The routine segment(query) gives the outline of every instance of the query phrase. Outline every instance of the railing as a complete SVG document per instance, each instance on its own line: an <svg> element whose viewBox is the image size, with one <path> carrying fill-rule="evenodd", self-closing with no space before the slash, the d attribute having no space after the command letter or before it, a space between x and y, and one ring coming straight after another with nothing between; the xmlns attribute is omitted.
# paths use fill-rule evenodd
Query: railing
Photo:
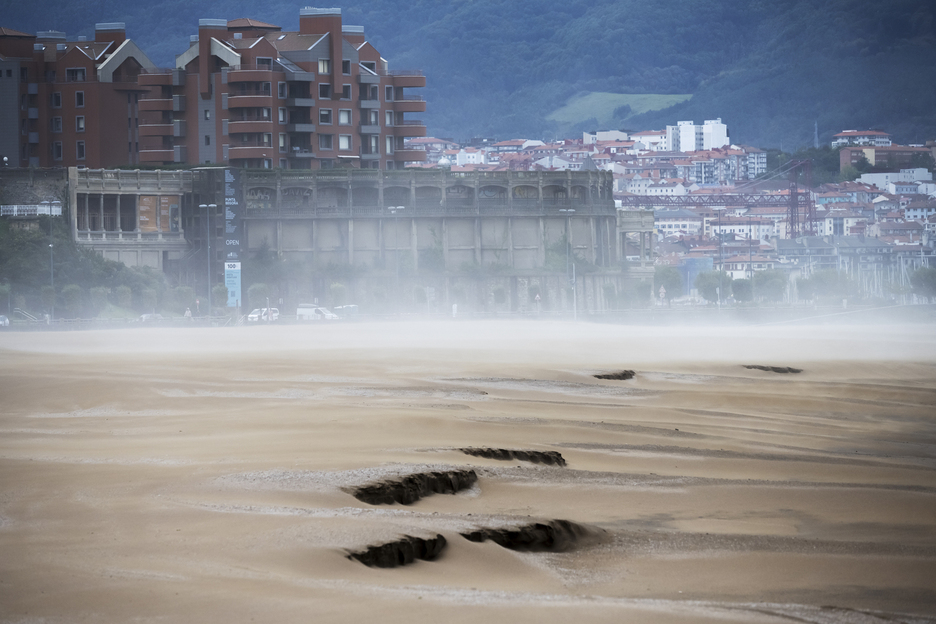
<svg viewBox="0 0 936 624"><path fill-rule="evenodd" d="M185 242L184 232L144 232L113 230L86 230L78 229L76 239L79 244L85 241L98 241L107 240L116 241L123 240L131 242Z"/></svg>
<svg viewBox="0 0 936 624"><path fill-rule="evenodd" d="M8 205L0 206L0 216L17 217L29 217L42 215L57 216L62 216L62 210L61 204L55 203L56 204L38 205Z"/></svg>
<svg viewBox="0 0 936 624"><path fill-rule="evenodd" d="M81 192L94 192L104 190L129 190L133 189L166 190L181 192L191 191L193 182L193 171L157 171L84 169L77 172L77 190Z"/></svg>
<svg viewBox="0 0 936 624"><path fill-rule="evenodd" d="M502 199L492 200L481 199L476 203L472 200L451 200L443 204L439 198L434 200L416 200L414 205L410 202L400 202L396 205L404 205L404 210L393 213L383 206L370 202L353 204L350 208L346 202L332 206L318 206L299 204L292 204L268 207L247 206L246 217L272 218L284 216L295 216L329 218L373 217L394 218L403 218L417 216L547 216L555 217L576 216L614 216L616 211L613 205L583 205L580 212L572 215L561 212L563 208L558 205L545 205L538 200L514 200L511 204Z"/></svg>

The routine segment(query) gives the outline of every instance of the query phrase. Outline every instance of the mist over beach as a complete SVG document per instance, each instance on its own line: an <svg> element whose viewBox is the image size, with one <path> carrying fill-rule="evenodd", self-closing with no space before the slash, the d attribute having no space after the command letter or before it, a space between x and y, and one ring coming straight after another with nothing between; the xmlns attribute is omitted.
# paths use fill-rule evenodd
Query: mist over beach
<svg viewBox="0 0 936 624"><path fill-rule="evenodd" d="M666 326L529 321L374 322L222 328L0 333L0 622L250 621L523 622L611 621L660 622L923 622L936 620L936 332L931 324L828 323L819 318L806 324ZM415 493L416 501L362 500L366 488L384 498Z"/></svg>

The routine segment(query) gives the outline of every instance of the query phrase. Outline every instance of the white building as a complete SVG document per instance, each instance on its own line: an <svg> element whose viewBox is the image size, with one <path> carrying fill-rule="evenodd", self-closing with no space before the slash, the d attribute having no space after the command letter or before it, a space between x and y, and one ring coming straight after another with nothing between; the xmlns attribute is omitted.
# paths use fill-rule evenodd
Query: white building
<svg viewBox="0 0 936 624"><path fill-rule="evenodd" d="M604 141L629 141L628 134L624 132L612 130L610 131L600 131L593 133L583 132L583 145L589 145Z"/></svg>
<svg viewBox="0 0 936 624"><path fill-rule="evenodd" d="M647 131L642 131L630 134L630 140L635 141L635 149L639 143L645 151L662 151L666 150L666 140L667 134L666 130L649 130Z"/></svg>
<svg viewBox="0 0 936 624"><path fill-rule="evenodd" d="M721 219L709 222L713 236L724 238L728 234L733 234L740 237L751 238L767 241L777 233L777 224L774 220L767 218L737 217L722 217Z"/></svg>
<svg viewBox="0 0 936 624"><path fill-rule="evenodd" d="M698 235L702 229L703 221L702 217L698 214L689 210L683 209L677 209L675 210L659 210L654 212L654 225L659 235L664 236L680 233L688 235Z"/></svg>
<svg viewBox="0 0 936 624"><path fill-rule="evenodd" d="M933 181L933 174L924 168L915 168L913 169L902 169L898 172L868 173L862 174L859 179L859 182L872 185L882 190L887 190L889 184L903 182L918 182Z"/></svg>
<svg viewBox="0 0 936 624"><path fill-rule="evenodd" d="M835 135L830 147L835 148L848 145L863 146L886 147L892 144L889 134L881 131L867 130L869 131L847 130Z"/></svg>
<svg viewBox="0 0 936 624"><path fill-rule="evenodd" d="M722 123L721 118L711 120L705 120L702 125L696 125L691 121L679 121L676 126L666 126L666 151L687 152L720 148L729 144L728 129L726 125Z"/></svg>

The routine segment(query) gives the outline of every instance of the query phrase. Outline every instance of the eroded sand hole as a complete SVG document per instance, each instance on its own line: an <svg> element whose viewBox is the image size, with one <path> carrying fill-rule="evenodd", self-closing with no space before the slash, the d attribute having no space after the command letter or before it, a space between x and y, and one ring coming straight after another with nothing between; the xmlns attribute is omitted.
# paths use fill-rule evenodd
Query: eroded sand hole
<svg viewBox="0 0 936 624"><path fill-rule="evenodd" d="M353 552L348 555L349 559L356 560L370 567L390 568L410 564L418 559L427 560L433 560L439 556L444 549L447 543L444 536L438 534L433 538L420 538L407 535L399 540L383 544L369 546L363 551Z"/></svg>
<svg viewBox="0 0 936 624"><path fill-rule="evenodd" d="M592 376L597 379L618 380L627 380L631 379L636 375L635 371L631 370L624 370L610 373L596 374Z"/></svg>
<svg viewBox="0 0 936 624"><path fill-rule="evenodd" d="M470 541L479 542L490 540L505 548L524 551L547 551L556 552L568 550L584 541L592 541L601 529L594 529L566 520L552 520L544 523L533 523L517 527L505 528L484 528L460 534Z"/></svg>
<svg viewBox="0 0 936 624"><path fill-rule="evenodd" d="M370 504L389 504L398 503L406 505L411 504L426 496L433 494L453 494L463 489L467 489L477 482L477 473L473 470L454 470L448 471L417 473L407 475L398 479L382 481L377 483L358 487L351 492L357 499Z"/></svg>
<svg viewBox="0 0 936 624"><path fill-rule="evenodd" d="M535 451L487 448L462 448L461 451L466 454L473 456L504 461L509 461L516 460L549 465L566 466L566 462L559 452L555 451Z"/></svg>
<svg viewBox="0 0 936 624"><path fill-rule="evenodd" d="M743 365L745 368L777 373L801 373L803 369L798 369L791 367L768 366L760 365Z"/></svg>

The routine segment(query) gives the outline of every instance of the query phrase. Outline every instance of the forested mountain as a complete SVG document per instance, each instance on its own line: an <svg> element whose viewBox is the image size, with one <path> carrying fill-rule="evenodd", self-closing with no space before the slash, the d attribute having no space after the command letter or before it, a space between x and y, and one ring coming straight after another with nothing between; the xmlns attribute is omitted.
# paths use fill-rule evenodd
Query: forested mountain
<svg viewBox="0 0 936 624"><path fill-rule="evenodd" d="M407 0L345 0L340 3L345 24L363 25L369 38L395 68L422 68L428 76L426 120L430 134L462 140L476 135L502 138L572 136L582 130L659 128L683 119L723 118L734 142L792 150L812 143L814 122L818 122L822 142L843 129L884 128L902 143L936 139L936 10L931 0L656 0ZM95 21L126 21L128 33L159 65L172 65L174 55L184 51L199 19L252 17L295 31L301 5L274 0L261 5L243 0L88 1L41 0L15 4L8 1L1 25L29 32L51 29L92 36ZM600 94L611 109L594 110L585 94ZM632 97L640 93L671 97ZM681 101L668 109L647 110Z"/></svg>

